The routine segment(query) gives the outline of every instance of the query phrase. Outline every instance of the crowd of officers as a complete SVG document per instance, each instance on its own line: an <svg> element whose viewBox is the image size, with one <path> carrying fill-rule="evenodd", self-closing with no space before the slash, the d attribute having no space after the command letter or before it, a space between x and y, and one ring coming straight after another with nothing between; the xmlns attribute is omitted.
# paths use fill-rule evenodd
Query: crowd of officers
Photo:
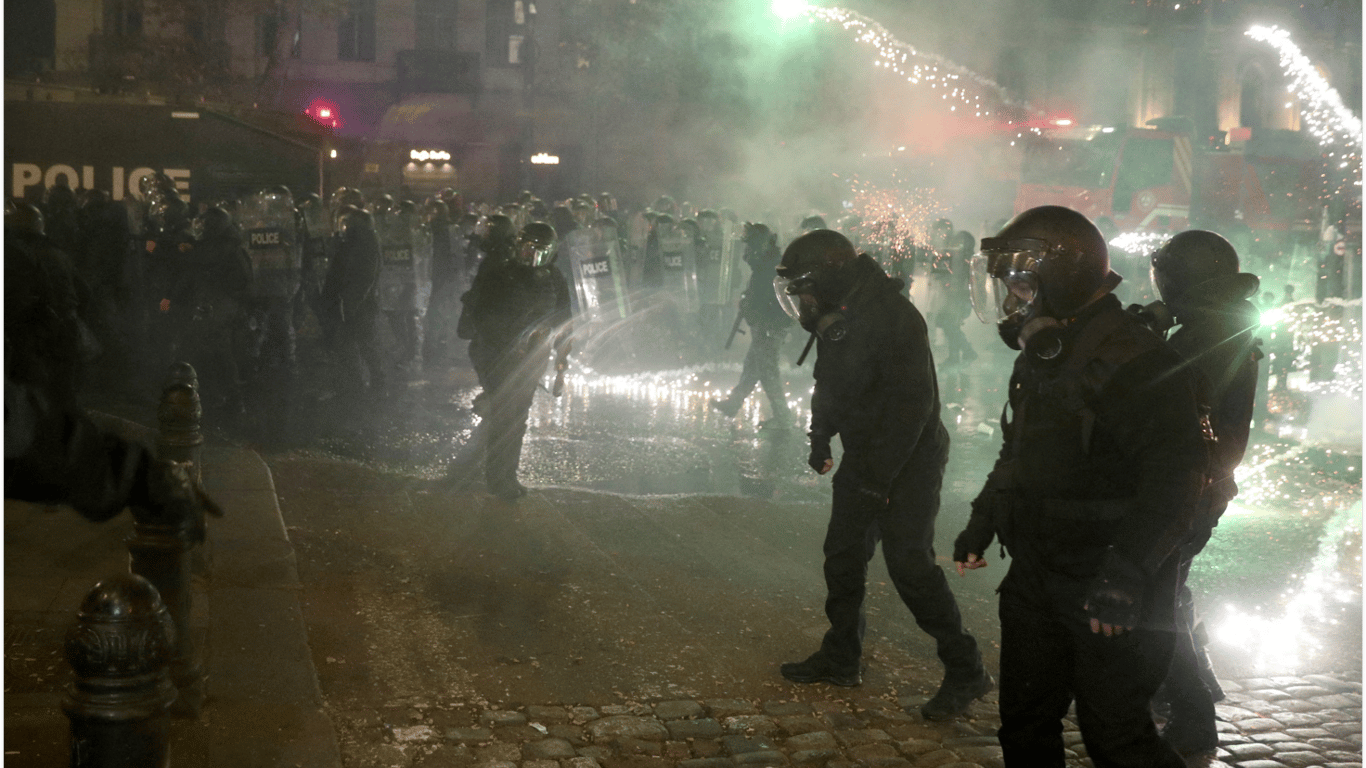
<svg viewBox="0 0 1366 768"><path fill-rule="evenodd" d="M611 194L583 195L548 205L526 191L505 205L470 204L449 188L421 202L341 187L326 199L276 186L192 210L170 178L157 173L140 179L141 201L113 201L105 191L51 187L41 206L11 200L6 224L68 255L78 279L76 310L89 339L89 353L102 359L114 381L161 375L172 360L188 360L198 369L205 406L232 412L285 406L295 386L298 330L308 324L340 371L339 394L381 393L392 379L419 371L425 359L458 357L457 324L481 263L504 260L529 222L548 223L557 240L550 265L566 279L571 315L597 323L595 333L607 359L659 364L660 350L670 350L676 363L696 363L717 355L732 326L766 352L763 364L749 363L745 378L763 381L775 415L787 420L785 396L777 385L776 354L788 322L775 305L769 284L780 246L781 221L746 223L728 209L698 209L665 196L633 214L619 208ZM908 278L913 264L923 264L932 327L944 334L946 359L968 361L975 356L960 328L968 313L966 266L973 239L941 218L919 244L879 237L879 228L846 221L840 225L895 274ZM820 217L809 217L785 238L826 225ZM721 408L734 411L753 385L753 381ZM622 333L629 326L645 334Z"/></svg>
<svg viewBox="0 0 1366 768"><path fill-rule="evenodd" d="M945 309L924 314L908 299L904 244L885 262L814 217L780 254L772 229L704 211L679 221L667 200L621 223L586 195L549 210L530 196L498 211L470 211L453 191L419 204L342 188L327 201L275 187L192 217L168 178L148 177L142 232L133 232L106 195L91 193L79 208L71 191L53 187L46 211L15 203L6 217L6 468L57 466L75 455L49 438L82 434L70 428L78 357L132 339L155 361L199 354L222 402L241 404L238 360L247 360L257 381L287 389L294 370L296 327L310 310L357 394L382 386L387 370L377 342L380 323L391 325L399 363L415 368L426 352L465 339L480 384L478 452L490 493L511 500L526 493L516 474L528 409L552 352L561 376L575 341L574 328L657 312L671 331L722 332L740 288L738 260L752 267L739 312L756 336L750 352L767 356L793 321L810 334L817 353L808 464L821 475L834 470L833 438L842 444L824 553L829 629L817 653L780 669L794 683L860 684L866 564L881 540L894 586L922 628L936 639L946 678L922 712L929 720L955 717L997 684L961 618L933 552L933 528L950 440L941 418L931 334L937 327L961 360L971 359L959 327L969 305L994 316L1002 342L1018 351L1002 418L1004 442L952 553L960 575L985 566L995 540L1012 556L1001 587L1000 740L1010 766L1063 765L1062 719L1073 702L1090 758L1099 766L1182 766L1182 755L1211 753L1217 743L1213 704L1221 696L1200 645L1185 575L1237 490L1232 474L1246 449L1257 383L1257 277L1239 271L1238 254L1215 232L1193 231L1174 236L1151 259L1160 304L1125 308L1113 293L1119 281L1100 230L1076 211L1052 206L1025 211L976 248L939 223L925 271ZM747 359L740 386L712 407L732 415L757 381L769 390L773 363ZM64 480L6 492L24 498L56 498ZM138 243L137 269L120 269L128 242ZM1161 699L1170 719L1159 734L1151 708ZM768 395L779 416L781 383ZM197 495L180 479L178 499Z"/></svg>

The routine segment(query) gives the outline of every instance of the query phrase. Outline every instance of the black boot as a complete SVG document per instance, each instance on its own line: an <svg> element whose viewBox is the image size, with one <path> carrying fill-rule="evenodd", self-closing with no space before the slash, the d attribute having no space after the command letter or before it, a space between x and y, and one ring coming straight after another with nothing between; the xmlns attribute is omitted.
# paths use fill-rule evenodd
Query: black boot
<svg viewBox="0 0 1366 768"><path fill-rule="evenodd" d="M922 716L927 720L936 721L950 720L965 713L973 701L980 698L995 688L994 678L983 668L979 666L978 671L964 675L948 671L937 693L921 709Z"/></svg>
<svg viewBox="0 0 1366 768"><path fill-rule="evenodd" d="M711 408L729 417L735 417L738 413L744 401L736 402L729 398L724 399L714 398L710 402Z"/></svg>
<svg viewBox="0 0 1366 768"><path fill-rule="evenodd" d="M835 685L850 687L861 685L861 676L857 663L851 668L835 665L822 652L817 652L804 661L784 664L780 667L781 675L789 681L801 683L828 682Z"/></svg>

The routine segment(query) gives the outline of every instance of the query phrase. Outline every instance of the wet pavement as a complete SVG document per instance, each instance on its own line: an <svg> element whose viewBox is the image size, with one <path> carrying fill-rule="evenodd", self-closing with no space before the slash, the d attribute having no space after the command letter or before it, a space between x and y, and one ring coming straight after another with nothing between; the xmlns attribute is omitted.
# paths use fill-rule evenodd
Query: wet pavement
<svg viewBox="0 0 1366 768"><path fill-rule="evenodd" d="M741 349L708 364L662 358L599 370L590 355L574 364L563 399L537 394L524 454L522 479L533 492L512 505L489 496L479 484L456 489L441 480L470 437L475 378L456 358L402 378L382 400L345 401L331 391L335 371L305 355L302 395L282 422L205 415L211 438L257 449L270 468L296 562L312 663L347 766L478 766L482 768L727 768L738 765L997 766L994 694L954 724L926 724L917 712L942 675L931 646L890 588L879 557L870 566L865 683L855 690L793 685L777 675L777 664L806 657L825 629L819 547L828 513L829 481L806 470L803 430L765 423L767 406L757 392L734 420L706 407L738 378ZM1360 440L1307 441L1301 425L1285 424L1286 437L1259 435L1239 478L1244 492L1193 571L1192 585L1215 638L1210 651L1230 697L1221 705L1221 762L1253 768L1360 764L1361 594ZM1011 358L985 327L968 325L981 358L971 365L939 368L944 417L954 437L936 540L942 565L999 444L994 427ZM989 569L951 580L969 630L978 636L991 669L998 655L994 589L1006 566L994 561ZM810 363L803 370L785 366L791 402L804 424ZM1075 765L1087 765L1078 733L1068 731ZM789 362L801 351L795 338L783 352Z"/></svg>

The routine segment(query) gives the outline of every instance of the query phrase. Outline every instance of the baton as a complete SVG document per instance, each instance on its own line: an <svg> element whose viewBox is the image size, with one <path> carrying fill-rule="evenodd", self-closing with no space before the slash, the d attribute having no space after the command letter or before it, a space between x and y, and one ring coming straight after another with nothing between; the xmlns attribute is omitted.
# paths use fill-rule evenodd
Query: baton
<svg viewBox="0 0 1366 768"><path fill-rule="evenodd" d="M737 334L744 334L745 332L741 329L741 325L743 318L743 312L737 311L737 315L731 329L723 349L728 350L730 349Z"/></svg>

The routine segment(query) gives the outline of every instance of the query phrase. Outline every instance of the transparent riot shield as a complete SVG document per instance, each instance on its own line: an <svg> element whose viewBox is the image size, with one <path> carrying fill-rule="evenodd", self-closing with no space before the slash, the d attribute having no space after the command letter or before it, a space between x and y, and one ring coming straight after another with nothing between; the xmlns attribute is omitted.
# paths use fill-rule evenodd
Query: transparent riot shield
<svg viewBox="0 0 1366 768"><path fill-rule="evenodd" d="M431 296L431 262L432 240L430 232L415 213L395 213L384 216L378 228L382 254L382 264L377 286L380 309L387 311L400 311L425 313Z"/></svg>
<svg viewBox="0 0 1366 768"><path fill-rule="evenodd" d="M674 225L659 233L659 244L663 277L664 291L683 311L697 313L701 305L698 278L695 240L681 227Z"/></svg>
<svg viewBox="0 0 1366 768"><path fill-rule="evenodd" d="M242 201L238 217L251 262L253 277L250 295L255 298L286 300L294 296L300 286L302 267L301 241L296 223L295 210L290 196L281 191L264 190L249 196Z"/></svg>
<svg viewBox="0 0 1366 768"><path fill-rule="evenodd" d="M623 267L619 251L619 242L614 229L595 226L574 230L566 237L562 249L561 259L567 257L572 270L574 286L581 312L592 318L624 319L629 313Z"/></svg>

